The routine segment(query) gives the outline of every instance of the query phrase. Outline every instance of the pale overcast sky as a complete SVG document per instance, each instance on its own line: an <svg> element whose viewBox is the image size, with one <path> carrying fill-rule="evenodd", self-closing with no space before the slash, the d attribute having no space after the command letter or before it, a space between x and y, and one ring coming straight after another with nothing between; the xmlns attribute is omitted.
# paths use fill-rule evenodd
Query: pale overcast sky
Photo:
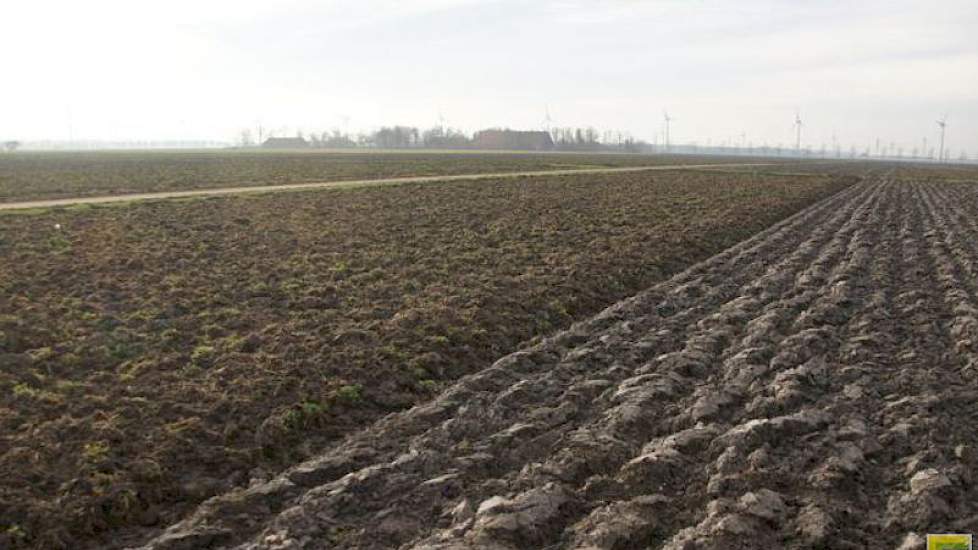
<svg viewBox="0 0 978 550"><path fill-rule="evenodd" d="M335 0L169 0L164 2L109 0L31 0L5 3L0 16L4 82L0 90L0 138L67 139L70 125L75 139L205 138L231 140L240 129L262 122L266 128L362 130L395 123L427 127L438 123L439 110L448 124L469 131L490 125L526 129L542 127L547 105L555 125L622 129L651 142L662 129L662 111L671 113L673 141L717 144L727 140L792 145L795 109L806 123L803 142L812 147L831 145L834 134L846 150L852 142L863 148L878 138L910 149L937 141L936 119L947 112L950 154L978 154L978 3L974 0L725 0Z"/></svg>

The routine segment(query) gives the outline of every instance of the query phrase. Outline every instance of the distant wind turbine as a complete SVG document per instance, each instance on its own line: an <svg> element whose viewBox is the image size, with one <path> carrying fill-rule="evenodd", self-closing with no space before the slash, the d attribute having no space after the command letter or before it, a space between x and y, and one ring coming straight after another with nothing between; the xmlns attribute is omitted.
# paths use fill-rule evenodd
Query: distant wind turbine
<svg viewBox="0 0 978 550"><path fill-rule="evenodd" d="M936 122L940 129L940 134L939 157L938 156L939 162L944 162L944 154L945 135L947 120L947 113L941 119Z"/></svg>
<svg viewBox="0 0 978 550"><path fill-rule="evenodd" d="M667 151L670 147L670 123L673 119L669 115L667 111L664 111L665 131L665 145Z"/></svg>
<svg viewBox="0 0 978 550"><path fill-rule="evenodd" d="M801 132L803 124L799 114L796 110L796 115L794 124L796 129L796 150L800 151L801 136Z"/></svg>

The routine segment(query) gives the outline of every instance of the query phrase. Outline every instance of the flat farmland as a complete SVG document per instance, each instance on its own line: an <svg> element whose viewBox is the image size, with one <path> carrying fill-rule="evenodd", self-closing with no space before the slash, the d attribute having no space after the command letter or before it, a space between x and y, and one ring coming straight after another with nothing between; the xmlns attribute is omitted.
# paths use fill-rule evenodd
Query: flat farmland
<svg viewBox="0 0 978 550"><path fill-rule="evenodd" d="M254 550L304 548L451 550L467 548L615 550L641 548L662 550L799 549L924 550L928 533L974 533L978 528L975 431L978 419L978 171L931 169L877 165L882 171L564 331L553 334L451 384L425 404L380 420L267 482L218 496L141 548L167 550L206 546Z"/></svg>
<svg viewBox="0 0 978 550"><path fill-rule="evenodd" d="M50 153L34 152L0 155L0 203L31 200L235 187L417 176L433 176L585 168L642 166L660 164L705 164L731 162L730 158L657 155L591 154L585 153L376 152L214 150L195 151L81 152Z"/></svg>
<svg viewBox="0 0 978 550"><path fill-rule="evenodd" d="M480 371L500 357L656 283L853 184L854 177L723 174L676 171L460 182L142 203L0 215L0 519L0 545L46 548L107 547L131 543L178 519L210 496L257 484L376 419L426 401L460 377Z"/></svg>

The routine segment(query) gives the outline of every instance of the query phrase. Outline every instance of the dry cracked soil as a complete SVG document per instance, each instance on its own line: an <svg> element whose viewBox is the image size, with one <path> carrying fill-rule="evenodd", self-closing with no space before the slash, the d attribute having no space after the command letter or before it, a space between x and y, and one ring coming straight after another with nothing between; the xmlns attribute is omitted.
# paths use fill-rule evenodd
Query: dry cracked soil
<svg viewBox="0 0 978 550"><path fill-rule="evenodd" d="M155 550L219 547L250 549L336 548L487 549L548 548L626 549L849 548L920 548L925 532L978 531L978 491L975 485L978 358L978 185L894 174L873 176L787 219L764 232L578 324L458 381L430 402L387 417L273 479L208 500L190 517L160 533L143 548Z"/></svg>

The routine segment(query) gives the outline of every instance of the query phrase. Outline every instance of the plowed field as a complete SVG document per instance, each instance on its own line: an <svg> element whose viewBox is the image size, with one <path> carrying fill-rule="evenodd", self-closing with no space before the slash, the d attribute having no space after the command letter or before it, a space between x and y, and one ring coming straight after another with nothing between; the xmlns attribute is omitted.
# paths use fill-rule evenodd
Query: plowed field
<svg viewBox="0 0 978 550"><path fill-rule="evenodd" d="M384 415L424 403L460 377L479 371L537 336L551 334L692 265L851 185L855 178L678 172L638 173L474 181L137 204L0 216L0 546L47 548L116 548L182 518L208 497L263 483L286 467L311 457ZM357 461L313 473L307 485L385 458L407 440L396 429L368 455L351 446ZM509 435L518 447L537 440L532 433L515 430ZM556 387L566 376L557 369L541 378ZM422 536L407 523L396 541ZM552 389L530 397L558 404ZM469 403L476 417L486 410L477 398ZM484 445L475 426L467 444ZM506 419L481 417L489 430ZM449 462L464 446L459 448L439 457ZM526 417L533 431L545 425ZM510 468L503 456L494 468ZM373 493L361 504L375 506Z"/></svg>
<svg viewBox="0 0 978 550"><path fill-rule="evenodd" d="M19 201L237 187L418 176L434 176L608 167L748 162L740 158L574 153L481 153L369 152L214 150L198 151L34 152L0 155L0 203Z"/></svg>
<svg viewBox="0 0 978 550"><path fill-rule="evenodd" d="M591 549L922 548L925 532L978 532L978 444L978 184L893 175L870 178L585 321L457 381L428 403L388 417L270 481L214 499L148 546L155 549L227 546L254 549L315 548L587 548Z"/></svg>

